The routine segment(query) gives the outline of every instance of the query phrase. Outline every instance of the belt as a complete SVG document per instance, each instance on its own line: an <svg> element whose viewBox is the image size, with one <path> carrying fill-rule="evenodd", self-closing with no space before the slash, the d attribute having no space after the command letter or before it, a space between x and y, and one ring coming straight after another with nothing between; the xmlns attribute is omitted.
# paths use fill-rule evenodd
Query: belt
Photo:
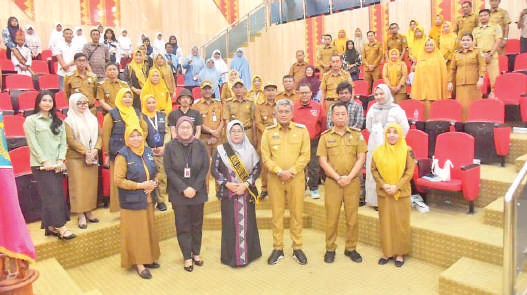
<svg viewBox="0 0 527 295"><path fill-rule="evenodd" d="M331 101L335 101L338 99L334 98L327 98L324 100Z"/></svg>

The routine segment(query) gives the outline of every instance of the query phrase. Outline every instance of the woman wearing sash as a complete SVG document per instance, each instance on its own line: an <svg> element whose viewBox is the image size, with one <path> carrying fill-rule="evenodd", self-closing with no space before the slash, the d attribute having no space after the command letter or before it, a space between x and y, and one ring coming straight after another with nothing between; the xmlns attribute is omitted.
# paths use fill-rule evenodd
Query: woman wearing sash
<svg viewBox="0 0 527 295"><path fill-rule="evenodd" d="M217 196L221 201L222 227L222 237L221 262L232 267L245 266L261 256L260 242L256 220L255 204L258 194L255 185L256 180L260 174L260 161L258 155L245 134L242 123L236 119L228 124L226 131L227 142L218 146L213 156L211 172L218 185Z"/></svg>

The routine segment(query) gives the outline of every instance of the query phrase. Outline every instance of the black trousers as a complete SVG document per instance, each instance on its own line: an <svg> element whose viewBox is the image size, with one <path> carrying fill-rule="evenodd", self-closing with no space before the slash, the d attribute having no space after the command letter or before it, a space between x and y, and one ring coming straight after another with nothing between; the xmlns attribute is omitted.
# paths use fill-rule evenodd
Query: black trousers
<svg viewBox="0 0 527 295"><path fill-rule="evenodd" d="M322 170L320 168L317 155L317 150L318 146L319 138L314 138L316 139L311 140L310 145L311 150L310 151L310 160L307 166L307 186L309 190L313 190L318 189L320 183Z"/></svg>
<svg viewBox="0 0 527 295"><path fill-rule="evenodd" d="M42 204L42 228L46 228L50 226L58 228L64 226L69 219L69 211L64 193L63 186L64 175L61 173L56 173L53 171L48 171L40 170L39 167L32 167L32 172L37 184L37 188L41 198Z"/></svg>
<svg viewBox="0 0 527 295"><path fill-rule="evenodd" d="M185 260L191 259L193 255L199 255L200 253L202 238L202 231L204 211L204 204L192 205L172 205L175 216L175 223L178 242L183 256Z"/></svg>
<svg viewBox="0 0 527 295"><path fill-rule="evenodd" d="M526 53L527 51L527 38L520 37L520 53Z"/></svg>

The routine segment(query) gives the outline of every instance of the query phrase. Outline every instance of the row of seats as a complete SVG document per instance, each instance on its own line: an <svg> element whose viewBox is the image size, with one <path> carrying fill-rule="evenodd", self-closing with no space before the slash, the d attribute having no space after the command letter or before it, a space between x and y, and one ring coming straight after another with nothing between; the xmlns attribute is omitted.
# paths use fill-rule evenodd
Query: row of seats
<svg viewBox="0 0 527 295"><path fill-rule="evenodd" d="M46 50L42 50L42 52L40 55L39 60L43 60L44 61L52 58L52 51L48 49ZM8 58L7 59L6 49L2 48L0 50L0 60L7 60Z"/></svg>

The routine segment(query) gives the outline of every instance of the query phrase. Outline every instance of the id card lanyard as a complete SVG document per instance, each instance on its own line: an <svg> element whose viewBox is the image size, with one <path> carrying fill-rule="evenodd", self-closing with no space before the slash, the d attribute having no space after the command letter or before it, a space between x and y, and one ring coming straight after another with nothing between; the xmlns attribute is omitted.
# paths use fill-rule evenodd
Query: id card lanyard
<svg viewBox="0 0 527 295"><path fill-rule="evenodd" d="M189 150L184 153L185 157L185 162L186 162L184 170L184 178L191 178L191 169L189 165L189 163L191 160L192 154L192 150L190 146L189 149Z"/></svg>

